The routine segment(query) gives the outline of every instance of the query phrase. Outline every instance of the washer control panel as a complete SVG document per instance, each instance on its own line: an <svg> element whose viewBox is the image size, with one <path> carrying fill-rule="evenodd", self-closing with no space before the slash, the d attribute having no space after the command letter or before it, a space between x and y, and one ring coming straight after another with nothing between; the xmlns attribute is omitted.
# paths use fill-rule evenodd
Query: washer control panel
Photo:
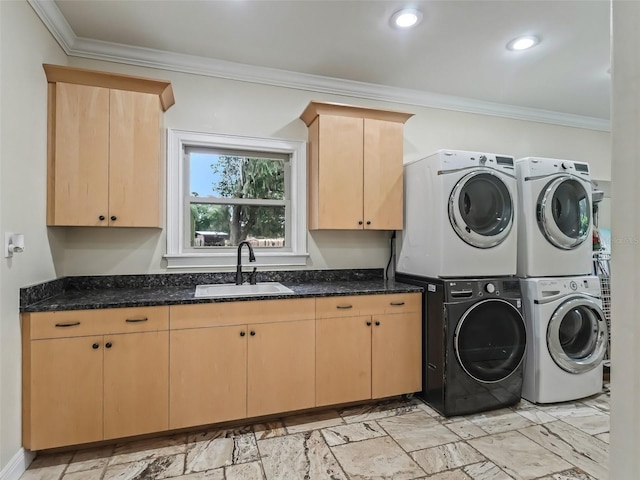
<svg viewBox="0 0 640 480"><path fill-rule="evenodd" d="M489 279L445 281L446 298L450 301L468 299L491 298L520 298L521 294L518 279L493 278Z"/></svg>
<svg viewBox="0 0 640 480"><path fill-rule="evenodd" d="M540 299L569 294L574 293L582 293L597 297L601 297L600 279L596 276L583 276L579 277L567 277L543 279L539 280L537 285L538 295Z"/></svg>

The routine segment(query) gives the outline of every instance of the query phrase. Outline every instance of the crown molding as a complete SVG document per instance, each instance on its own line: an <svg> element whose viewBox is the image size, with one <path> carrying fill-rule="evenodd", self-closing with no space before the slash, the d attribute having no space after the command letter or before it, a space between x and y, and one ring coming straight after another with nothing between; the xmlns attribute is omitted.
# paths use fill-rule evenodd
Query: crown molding
<svg viewBox="0 0 640 480"><path fill-rule="evenodd" d="M461 97L334 78L242 64L203 57L175 53L77 37L53 0L27 0L68 56L121 63L158 69L296 89L387 102L509 118L513 119L602 131L610 131L610 120L484 101Z"/></svg>

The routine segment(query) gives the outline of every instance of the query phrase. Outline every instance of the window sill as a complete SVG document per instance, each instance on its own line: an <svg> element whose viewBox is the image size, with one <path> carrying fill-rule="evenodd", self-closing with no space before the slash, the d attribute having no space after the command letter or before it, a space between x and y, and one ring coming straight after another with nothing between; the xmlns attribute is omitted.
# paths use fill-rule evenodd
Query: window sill
<svg viewBox="0 0 640 480"><path fill-rule="evenodd" d="M202 268L221 268L228 269L237 265L237 252L233 251L218 254L200 253L168 254L164 256L167 262L167 269ZM256 262L250 262L251 267L265 268L299 266L306 266L309 253L273 252L264 252L256 251ZM243 258L243 266L247 267L249 264L246 254Z"/></svg>

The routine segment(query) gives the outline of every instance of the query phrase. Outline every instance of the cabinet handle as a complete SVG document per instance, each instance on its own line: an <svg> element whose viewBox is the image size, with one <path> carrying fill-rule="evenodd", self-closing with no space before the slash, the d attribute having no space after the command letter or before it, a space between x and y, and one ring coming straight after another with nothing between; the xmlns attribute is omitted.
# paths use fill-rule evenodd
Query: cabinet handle
<svg viewBox="0 0 640 480"><path fill-rule="evenodd" d="M361 225L363 224L363 221L359 221L358 224Z"/></svg>
<svg viewBox="0 0 640 480"><path fill-rule="evenodd" d="M147 317L142 317L140 318L134 318L126 319L125 321L128 323L136 323L149 321Z"/></svg>
<svg viewBox="0 0 640 480"><path fill-rule="evenodd" d="M405 302L403 301L399 302L390 302L390 305L393 306L401 306L405 304Z"/></svg>
<svg viewBox="0 0 640 480"><path fill-rule="evenodd" d="M252 330L251 332L250 330L250 335L253 336L257 335L256 334L256 332Z"/></svg>
<svg viewBox="0 0 640 480"><path fill-rule="evenodd" d="M371 326L372 322L371 321L367 321L366 324L367 326Z"/></svg>
<svg viewBox="0 0 640 480"><path fill-rule="evenodd" d="M371 221L367 221L366 223L367 225L371 225Z"/></svg>
<svg viewBox="0 0 640 480"><path fill-rule="evenodd" d="M339 305L335 308L340 309L350 309L354 307L351 305Z"/></svg>
<svg viewBox="0 0 640 480"><path fill-rule="evenodd" d="M97 349L99 348L99 344L97 343L93 343L92 346L93 349Z"/></svg>
<svg viewBox="0 0 640 480"><path fill-rule="evenodd" d="M104 221L105 220L105 216L104 215L100 215L99 218L100 221Z"/></svg>
<svg viewBox="0 0 640 480"><path fill-rule="evenodd" d="M243 337L247 334L246 333L245 331L241 331L240 334L241 337Z"/></svg>
<svg viewBox="0 0 640 480"><path fill-rule="evenodd" d="M113 214L110 218L111 221L113 221L117 220L117 217L114 215Z"/></svg>
<svg viewBox="0 0 640 480"><path fill-rule="evenodd" d="M375 325L378 326L380 326L380 321L375 321Z"/></svg>
<svg viewBox="0 0 640 480"><path fill-rule="evenodd" d="M112 347L112 343L111 342L107 342L105 345L105 347L109 349L110 348Z"/></svg>
<svg viewBox="0 0 640 480"><path fill-rule="evenodd" d="M67 327L71 327L80 325L81 322L79 321L75 321L77 322L61 323L56 323L55 326L56 327L62 328Z"/></svg>

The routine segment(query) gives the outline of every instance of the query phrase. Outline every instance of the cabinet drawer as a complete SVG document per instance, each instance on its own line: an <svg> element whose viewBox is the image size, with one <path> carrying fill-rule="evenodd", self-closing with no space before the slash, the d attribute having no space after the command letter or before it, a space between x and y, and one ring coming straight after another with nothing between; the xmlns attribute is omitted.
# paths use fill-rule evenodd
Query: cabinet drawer
<svg viewBox="0 0 640 480"><path fill-rule="evenodd" d="M24 314L23 318L25 333L29 333L31 339L56 338L153 331L168 330L169 322L169 307L162 306L158 307L124 308L47 312Z"/></svg>
<svg viewBox="0 0 640 480"><path fill-rule="evenodd" d="M421 293L400 293L398 294L388 294L370 295L325 297L316 299L316 318L325 318L355 316L379 314L398 313L421 311Z"/></svg>
<svg viewBox="0 0 640 480"><path fill-rule="evenodd" d="M171 329L196 328L227 325L254 324L283 321L315 319L315 298L304 298L302 299L286 299L246 301L170 306Z"/></svg>

